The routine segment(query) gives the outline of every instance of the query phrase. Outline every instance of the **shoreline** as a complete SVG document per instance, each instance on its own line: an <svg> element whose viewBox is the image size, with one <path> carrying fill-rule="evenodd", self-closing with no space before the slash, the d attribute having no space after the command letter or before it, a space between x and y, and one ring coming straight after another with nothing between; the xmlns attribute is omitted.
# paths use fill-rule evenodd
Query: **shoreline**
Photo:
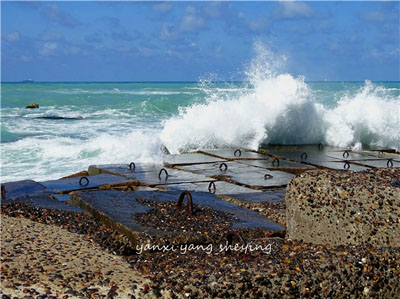
<svg viewBox="0 0 400 299"><path fill-rule="evenodd" d="M2 253L1 260L1 294L3 298L31 296L38 298L211 298L219 297L248 298L270 297L274 298L331 297L393 298L400 294L400 249L395 238L393 244L365 242L358 238L340 244L347 235L343 230L337 240L317 242L312 237L306 243L300 238L311 237L301 226L305 221L295 217L307 217L313 227L324 219L333 223L337 220L355 225L356 231L374 220L379 220L379 233L370 240L378 240L388 230L397 231L400 226L398 188L393 185L400 177L400 168L378 168L358 172L338 170L304 169L296 176L269 169L260 172L261 168L245 164L269 165L276 159L253 152L243 152L241 158L236 157L234 152L225 151L218 162L208 161L209 157L199 154L170 157L172 163L184 163L177 167L169 164L162 177L159 166L138 164L132 166L118 165L91 166L86 173L40 184L32 181L6 186L8 199L1 202ZM182 188L192 190L194 217L183 208L176 209L177 195L182 194ZM286 227L286 231L270 229L261 226L264 220ZM250 227L242 226L249 219L239 220L243 211L255 217ZM82 174L87 175L92 185L82 187L78 183ZM355 223L351 213L356 208L364 212ZM343 206L350 216L334 215ZM289 181L286 189L281 188L281 177ZM219 194L213 194L211 184L216 183ZM160 229L163 233L152 235L149 231ZM282 159L280 167L284 167L288 160ZM326 226L320 232L330 232ZM330 233L334 239L336 227ZM226 169L217 168L225 163ZM133 244L130 236L137 238ZM298 167L307 163L297 162ZM326 214L320 214L322 206ZM115 214L119 207L121 215ZM209 192L201 191L208 187Z"/></svg>

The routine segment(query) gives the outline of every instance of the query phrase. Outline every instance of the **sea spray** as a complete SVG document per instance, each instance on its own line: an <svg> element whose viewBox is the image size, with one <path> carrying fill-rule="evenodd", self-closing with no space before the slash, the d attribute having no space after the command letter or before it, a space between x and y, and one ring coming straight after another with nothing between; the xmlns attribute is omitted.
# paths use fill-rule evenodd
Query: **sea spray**
<svg viewBox="0 0 400 299"><path fill-rule="evenodd" d="M201 103L179 109L179 114L166 120L159 139L174 153L204 148L242 147L256 149L262 144L314 144L323 143L335 146L362 149L363 145L399 149L400 132L400 101L399 88L385 88L367 81L356 93L340 94L337 103L332 97L329 107L322 104L317 94L302 77L295 78L289 74L280 74L279 69L284 64L285 58L275 55L260 43L255 43L257 55L250 63L245 73L249 82L242 90L232 89L231 93L220 94L217 89L212 93L208 91L206 103Z"/></svg>

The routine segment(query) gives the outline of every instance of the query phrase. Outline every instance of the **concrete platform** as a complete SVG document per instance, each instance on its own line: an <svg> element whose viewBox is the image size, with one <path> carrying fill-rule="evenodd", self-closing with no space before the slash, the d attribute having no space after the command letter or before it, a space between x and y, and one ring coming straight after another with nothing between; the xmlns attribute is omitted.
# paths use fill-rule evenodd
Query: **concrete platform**
<svg viewBox="0 0 400 299"><path fill-rule="evenodd" d="M262 168L267 169L275 169L279 170L292 169L302 169L306 170L315 168L313 166L301 163L294 162L281 159L278 163L275 159L271 158L270 159L262 160L249 160L237 161L238 163L242 163L248 165Z"/></svg>
<svg viewBox="0 0 400 299"><path fill-rule="evenodd" d="M95 191L77 192L72 194L70 202L75 205L89 212L103 223L127 236L132 244L135 246L140 243L149 241L143 238L143 233L150 236L158 235L161 236L164 243L173 242L183 236L186 242L195 242L204 234L196 232L188 232L172 233L140 225L135 221L134 214L147 212L149 208L137 202L137 199L159 202L172 202L176 203L181 193L180 191L165 192L161 191L145 191L125 192L102 190L104 191ZM223 200L212 194L204 192L192 192L192 198L194 204L210 207L212 209L225 212L230 213L237 217L238 221L232 223L232 227L239 229L249 229L264 228L271 231L280 231L285 229L283 227L270 221L264 217L247 209L242 208Z"/></svg>
<svg viewBox="0 0 400 299"><path fill-rule="evenodd" d="M189 165L194 164L200 164L218 162L226 162L227 160L199 153L189 153L189 154L167 155L163 157L163 161L164 165L169 166Z"/></svg>
<svg viewBox="0 0 400 299"><path fill-rule="evenodd" d="M115 175L127 178L127 179L151 186L176 183L205 182L215 181L215 179L209 178L204 175L197 174L169 168L159 164L145 164L140 163L136 164L134 169L129 169L129 165L115 165L89 166L89 173L111 173ZM165 171L160 171L165 168Z"/></svg>
<svg viewBox="0 0 400 299"><path fill-rule="evenodd" d="M119 176L107 174L101 174L94 176L89 176L86 178L90 181L87 182L86 179L81 179L85 177L80 176L69 178L41 182L42 186L43 185L50 190L49 191L56 193L67 193L72 191L90 189L97 188L101 186L109 187L114 186L128 184L132 182L132 180ZM79 183L81 180L81 184Z"/></svg>
<svg viewBox="0 0 400 299"><path fill-rule="evenodd" d="M5 191L5 197L4 199L2 194L2 200L10 200L28 196L42 195L46 195L50 193L44 185L32 180L21 180L23 181L10 182L2 184L3 187L4 185Z"/></svg>
<svg viewBox="0 0 400 299"><path fill-rule="evenodd" d="M293 178L293 174L287 173L280 171L274 171L258 168L234 161L229 162L186 166L181 166L178 168L196 173L200 173L210 177L216 178L216 179L247 186L254 189L258 189L274 187L281 187L286 185Z"/></svg>
<svg viewBox="0 0 400 299"><path fill-rule="evenodd" d="M366 167L385 168L392 167L396 168L400 168L400 161L393 160L389 161L389 159L381 159L377 160L368 160L350 161L352 162L363 165Z"/></svg>
<svg viewBox="0 0 400 299"><path fill-rule="evenodd" d="M212 193L218 196L229 197L248 202L252 202L256 203L261 202L279 202L284 201L285 195L285 189L273 190L265 190L267 191L256 190L237 185L230 183L222 181L214 181L215 187L215 194L214 191L214 186L209 183L199 183L177 184L159 186L167 189L171 191L185 191L208 192Z"/></svg>
<svg viewBox="0 0 400 299"><path fill-rule="evenodd" d="M212 149L208 150L202 150L198 152L201 153L212 156L227 160L237 160L252 159L256 159L258 160L262 159L266 159L270 158L262 154L247 150L243 149Z"/></svg>

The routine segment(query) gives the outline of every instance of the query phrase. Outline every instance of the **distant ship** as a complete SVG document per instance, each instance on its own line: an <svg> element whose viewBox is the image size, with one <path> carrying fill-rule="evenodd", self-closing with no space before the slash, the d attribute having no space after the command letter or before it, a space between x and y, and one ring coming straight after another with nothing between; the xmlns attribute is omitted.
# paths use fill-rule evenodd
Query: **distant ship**
<svg viewBox="0 0 400 299"><path fill-rule="evenodd" d="M23 80L22 83L32 83L35 81L32 79L25 79L27 80Z"/></svg>

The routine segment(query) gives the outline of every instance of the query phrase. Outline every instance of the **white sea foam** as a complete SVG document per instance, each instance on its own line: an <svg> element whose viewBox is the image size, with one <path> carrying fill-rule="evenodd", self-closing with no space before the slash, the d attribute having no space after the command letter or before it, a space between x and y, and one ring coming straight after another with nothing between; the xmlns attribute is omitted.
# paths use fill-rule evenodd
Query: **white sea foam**
<svg viewBox="0 0 400 299"><path fill-rule="evenodd" d="M129 133L120 135L112 135L108 133L103 133L92 139L81 140L77 138L46 136L24 138L15 142L2 144L2 174L1 179L3 182L19 180L28 178L40 181L61 177L77 171L85 170L91 164L128 163L140 161L144 163L161 163L162 159L161 144L157 138L153 138L154 134L152 131L144 132L141 130L134 130Z"/></svg>
<svg viewBox="0 0 400 299"><path fill-rule="evenodd" d="M240 93L236 90L228 97L221 97L218 93L210 94L206 104L197 104L181 109L178 115L167 120L160 135L161 140L171 152L176 153L192 149L227 147L245 147L255 149L262 143L299 144L307 144L323 142L334 146L347 147L366 145L386 147L399 149L400 127L400 98L389 94L387 89L375 85L368 81L354 96L344 95L334 108L330 109L320 104L302 77L296 78L289 74L279 74L278 72L285 59L276 56L261 44L256 45L257 56L250 64L246 73L253 89L244 88Z"/></svg>

